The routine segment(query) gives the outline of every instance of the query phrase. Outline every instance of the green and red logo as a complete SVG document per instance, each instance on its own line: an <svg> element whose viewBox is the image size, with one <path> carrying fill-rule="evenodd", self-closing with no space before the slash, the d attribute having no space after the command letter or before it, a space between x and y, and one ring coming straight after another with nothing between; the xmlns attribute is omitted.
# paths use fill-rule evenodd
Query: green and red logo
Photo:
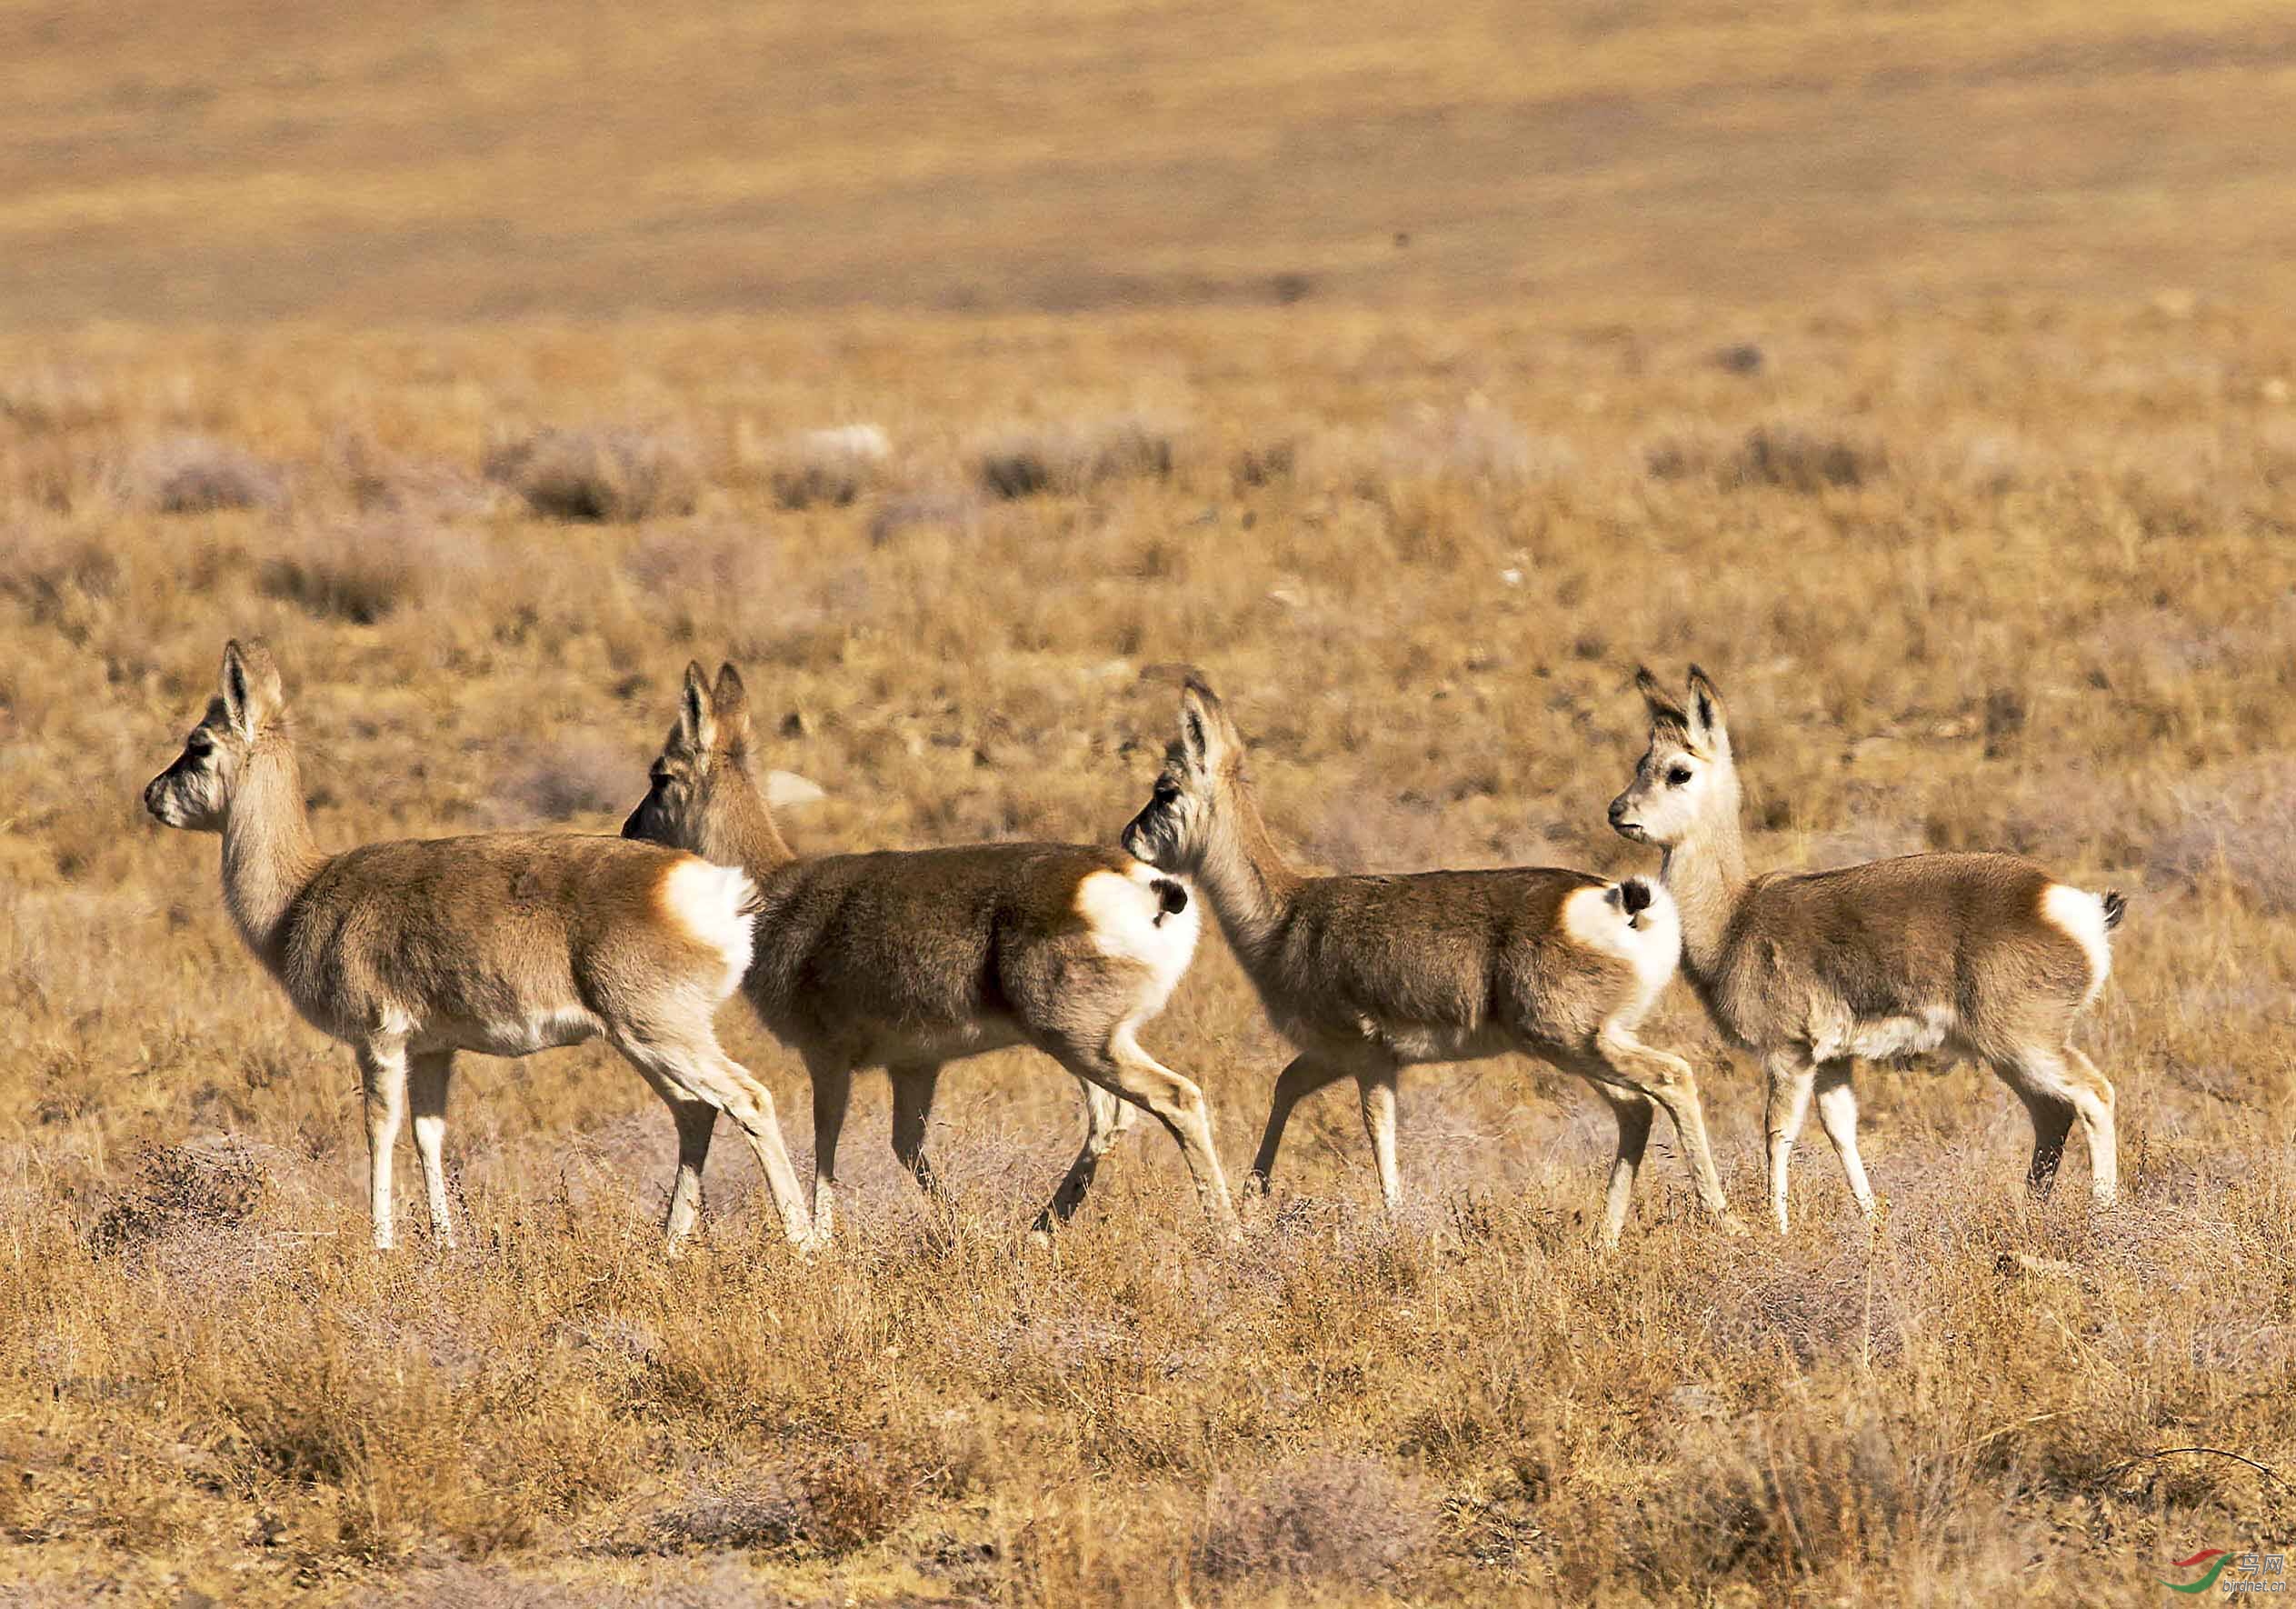
<svg viewBox="0 0 2296 1609"><path fill-rule="evenodd" d="M2181 1570L2190 1569L2212 1560L2203 1575L2188 1584L2162 1581L2161 1584L2175 1592L2194 1594L2204 1593L2213 1587L2231 1559L2228 1550L2208 1549L2197 1553L2186 1559L2172 1562L2172 1567Z"/></svg>

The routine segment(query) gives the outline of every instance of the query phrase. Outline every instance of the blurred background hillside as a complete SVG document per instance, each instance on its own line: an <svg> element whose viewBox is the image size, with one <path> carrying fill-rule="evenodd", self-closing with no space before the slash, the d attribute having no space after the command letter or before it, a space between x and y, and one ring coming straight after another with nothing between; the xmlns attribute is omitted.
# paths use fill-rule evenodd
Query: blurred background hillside
<svg viewBox="0 0 2296 1609"><path fill-rule="evenodd" d="M1471 0L1426 7L1253 0L1157 5L983 0L571 7L539 0L387 0L353 7L243 0L164 8L12 3L0 6L0 320L426 320L870 308L1023 312L1335 300L1391 305L1567 305L1692 297L1737 305L1853 295L2071 295L2192 289L2243 297L2285 290L2296 252L2296 14L2252 0L2177 6L2106 0L1783 3Z"/></svg>

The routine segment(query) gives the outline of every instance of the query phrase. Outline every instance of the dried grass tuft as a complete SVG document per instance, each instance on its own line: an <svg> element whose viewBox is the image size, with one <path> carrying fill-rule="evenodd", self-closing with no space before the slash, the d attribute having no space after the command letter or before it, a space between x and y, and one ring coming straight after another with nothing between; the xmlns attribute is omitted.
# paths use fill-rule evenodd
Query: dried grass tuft
<svg viewBox="0 0 2296 1609"><path fill-rule="evenodd" d="M1163 480L1173 473L1177 436L1173 429L1145 418L1127 416L1083 424L1013 432L983 448L975 458L976 475L984 489L997 498L1013 500L1045 495L1077 495L1111 481L1128 479Z"/></svg>
<svg viewBox="0 0 2296 1609"><path fill-rule="evenodd" d="M285 504L288 485L281 470L241 449L206 436L181 435L160 439L138 448L117 465L112 478L115 494L125 504L163 514L184 515L241 510L274 510Z"/></svg>
<svg viewBox="0 0 2296 1609"><path fill-rule="evenodd" d="M698 501L702 483L693 454L681 439L663 434L627 428L549 429L500 445L488 455L482 469L487 479L512 489L541 517L578 522L628 523L692 513Z"/></svg>
<svg viewBox="0 0 2296 1609"><path fill-rule="evenodd" d="M1342 1582L1369 1587L1403 1574L1430 1548L1440 1517L1439 1507L1420 1483L1373 1459L1338 1452L1289 1460L1246 1484L1223 1481L1213 1488L1206 1524L1193 1553L1197 1571L1216 1583L1267 1575L1303 1584Z"/></svg>

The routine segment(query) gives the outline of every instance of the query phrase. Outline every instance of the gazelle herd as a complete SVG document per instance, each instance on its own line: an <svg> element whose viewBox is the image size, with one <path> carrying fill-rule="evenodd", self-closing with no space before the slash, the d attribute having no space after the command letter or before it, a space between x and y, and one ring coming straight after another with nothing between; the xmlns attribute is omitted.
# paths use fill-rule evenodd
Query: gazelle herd
<svg viewBox="0 0 2296 1609"><path fill-rule="evenodd" d="M434 1235L453 1243L441 1148L454 1054L514 1057L604 1036L668 1104L678 1144L664 1234L674 1252L697 1221L703 1169L721 1111L750 1141L789 1239L811 1247L833 1234L839 1142L854 1072L883 1066L893 1087L893 1152L924 1190L936 1188L923 1139L943 1064L1013 1045L1042 1051L1081 1082L1088 1116L1084 1144L1037 1222L1046 1231L1079 1209L1105 1152L1144 1110L1173 1137L1215 1230L1238 1233L1202 1088L1139 1042L1188 970L1206 903L1293 1058L1279 1076L1246 1192L1265 1192L1296 1103L1342 1077L1355 1080L1383 1204L1398 1206L1394 1094L1403 1066L1525 1053L1587 1080L1612 1108L1618 1130L1600 1234L1618 1239L1657 1110L1667 1114L1704 1207L1734 1234L1690 1064L1634 1032L1679 969L1723 1036L1764 1067L1769 1207L1784 1230L1790 1153L1812 1098L1861 1210L1877 1208L1857 1147L1852 1062L1956 1054L1989 1064L2028 1107L2035 1134L2028 1184L2047 1191L2075 1120L2086 1139L2095 1202L2111 1204L2116 1183L2113 1088L2068 1035L2108 977L2121 896L2080 890L2010 854L1921 854L1818 873L1748 873L1728 720L1715 684L1694 665L1682 699L1641 672L1651 741L1608 819L1621 835L1662 852L1656 879L1542 868L1312 877L1288 864L1260 814L1243 735L1209 684L1190 675L1165 766L1116 845L1008 843L800 857L783 838L757 780L749 702L737 672L688 667L674 723L620 838L515 832L324 851L313 841L278 670L261 644L225 646L218 695L144 801L161 824L221 835L224 902L244 940L305 1020L354 1049L364 1089L374 1244L393 1244L392 1151L409 1110ZM720 1048L712 1018L736 991L808 1070L816 1157L810 1210L799 1189L769 1091Z"/></svg>

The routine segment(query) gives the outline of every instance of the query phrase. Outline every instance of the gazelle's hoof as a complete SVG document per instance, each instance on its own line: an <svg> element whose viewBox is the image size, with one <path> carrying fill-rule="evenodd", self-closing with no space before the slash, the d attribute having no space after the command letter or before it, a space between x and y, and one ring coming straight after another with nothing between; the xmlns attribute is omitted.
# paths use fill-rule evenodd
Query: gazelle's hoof
<svg viewBox="0 0 2296 1609"><path fill-rule="evenodd" d="M1733 1212L1725 1209L1718 1217L1719 1227L1724 1236L1734 1239L1747 1238L1751 1232L1747 1224Z"/></svg>

